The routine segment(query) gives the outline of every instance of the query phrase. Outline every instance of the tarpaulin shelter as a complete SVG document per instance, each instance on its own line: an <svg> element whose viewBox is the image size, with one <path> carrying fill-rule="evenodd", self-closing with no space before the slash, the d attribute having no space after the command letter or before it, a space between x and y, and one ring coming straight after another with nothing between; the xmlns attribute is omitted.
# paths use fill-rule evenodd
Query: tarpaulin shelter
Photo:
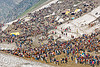
<svg viewBox="0 0 100 67"><path fill-rule="evenodd" d="M15 36L13 33L12 36Z"/></svg>
<svg viewBox="0 0 100 67"><path fill-rule="evenodd" d="M72 20L76 19L74 18L76 17L72 17Z"/></svg>
<svg viewBox="0 0 100 67"><path fill-rule="evenodd" d="M18 32L14 32L16 33L10 33L10 35L15 36L16 35L20 35L20 33Z"/></svg>
<svg viewBox="0 0 100 67"><path fill-rule="evenodd" d="M59 20L60 16L57 16L56 20L55 18L56 21Z"/></svg>
<svg viewBox="0 0 100 67"><path fill-rule="evenodd" d="M18 22L21 23L21 21Z"/></svg>
<svg viewBox="0 0 100 67"><path fill-rule="evenodd" d="M81 9L76 9L74 12L76 13L82 11Z"/></svg>
<svg viewBox="0 0 100 67"><path fill-rule="evenodd" d="M57 21L59 22L63 22L65 21L61 18Z"/></svg>
<svg viewBox="0 0 100 67"><path fill-rule="evenodd" d="M66 11L65 15L66 13L68 15L70 12L71 11Z"/></svg>
<svg viewBox="0 0 100 67"><path fill-rule="evenodd" d="M74 11L73 13L72 11L71 15L75 15Z"/></svg>
<svg viewBox="0 0 100 67"><path fill-rule="evenodd" d="M70 12L70 9L65 9L67 10L62 11L62 14L67 14L67 16Z"/></svg>

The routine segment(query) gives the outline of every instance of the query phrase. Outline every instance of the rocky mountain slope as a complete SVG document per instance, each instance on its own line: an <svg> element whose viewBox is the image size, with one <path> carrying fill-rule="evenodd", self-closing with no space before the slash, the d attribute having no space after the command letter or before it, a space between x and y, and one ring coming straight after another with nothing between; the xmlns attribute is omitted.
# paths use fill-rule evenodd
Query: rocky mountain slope
<svg viewBox="0 0 100 67"><path fill-rule="evenodd" d="M9 22L17 18L17 16L24 12L26 10L33 6L33 5L39 1L40 0L0 0L0 23L4 22L5 23Z"/></svg>

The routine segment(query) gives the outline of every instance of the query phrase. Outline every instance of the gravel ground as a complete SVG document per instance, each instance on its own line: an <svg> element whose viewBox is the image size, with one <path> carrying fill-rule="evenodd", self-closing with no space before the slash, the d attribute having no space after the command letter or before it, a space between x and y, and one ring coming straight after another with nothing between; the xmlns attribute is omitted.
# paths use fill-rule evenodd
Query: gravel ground
<svg viewBox="0 0 100 67"><path fill-rule="evenodd" d="M7 54L3 54L5 53L0 52L0 67L52 67L50 66L49 65L38 62L33 61L35 62L32 61L26 60L25 59L14 56Z"/></svg>

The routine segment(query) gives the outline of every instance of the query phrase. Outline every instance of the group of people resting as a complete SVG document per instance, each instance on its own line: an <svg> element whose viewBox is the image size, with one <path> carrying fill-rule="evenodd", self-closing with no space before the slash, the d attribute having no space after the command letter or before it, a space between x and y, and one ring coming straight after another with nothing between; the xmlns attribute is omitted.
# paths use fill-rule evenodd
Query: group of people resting
<svg viewBox="0 0 100 67"><path fill-rule="evenodd" d="M52 38L48 39L51 40L51 41L46 44L41 45L38 47L33 48L32 49L31 44L25 45L26 41L24 40L20 41L20 44L23 46L18 46L18 48L13 50L7 50L5 51L14 55L21 56L19 57L31 58L37 60L45 61L47 63L54 63L60 65L58 64L66 63L72 61L74 62L74 60L76 64L78 63L82 64L86 63L84 64L89 64L93 66L94 67L94 65L97 65L95 64L99 65L100 61L100 55L98 54L94 55L90 53L94 52L95 52L95 53L99 51L100 49L100 40L96 37L100 35L100 30L99 32L93 33L90 35L83 34L83 36L81 37L75 38L71 40L63 42L57 41L56 41ZM56 56L61 55L64 54L64 58L63 56L60 60L55 57ZM27 41L32 43L32 41L30 40Z"/></svg>

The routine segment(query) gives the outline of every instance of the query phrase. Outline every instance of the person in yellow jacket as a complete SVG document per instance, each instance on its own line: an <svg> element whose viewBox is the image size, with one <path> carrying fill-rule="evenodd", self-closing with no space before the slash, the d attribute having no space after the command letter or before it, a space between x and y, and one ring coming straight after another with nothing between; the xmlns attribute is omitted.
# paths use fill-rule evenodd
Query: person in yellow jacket
<svg viewBox="0 0 100 67"><path fill-rule="evenodd" d="M77 58L75 56L75 62L77 65Z"/></svg>

